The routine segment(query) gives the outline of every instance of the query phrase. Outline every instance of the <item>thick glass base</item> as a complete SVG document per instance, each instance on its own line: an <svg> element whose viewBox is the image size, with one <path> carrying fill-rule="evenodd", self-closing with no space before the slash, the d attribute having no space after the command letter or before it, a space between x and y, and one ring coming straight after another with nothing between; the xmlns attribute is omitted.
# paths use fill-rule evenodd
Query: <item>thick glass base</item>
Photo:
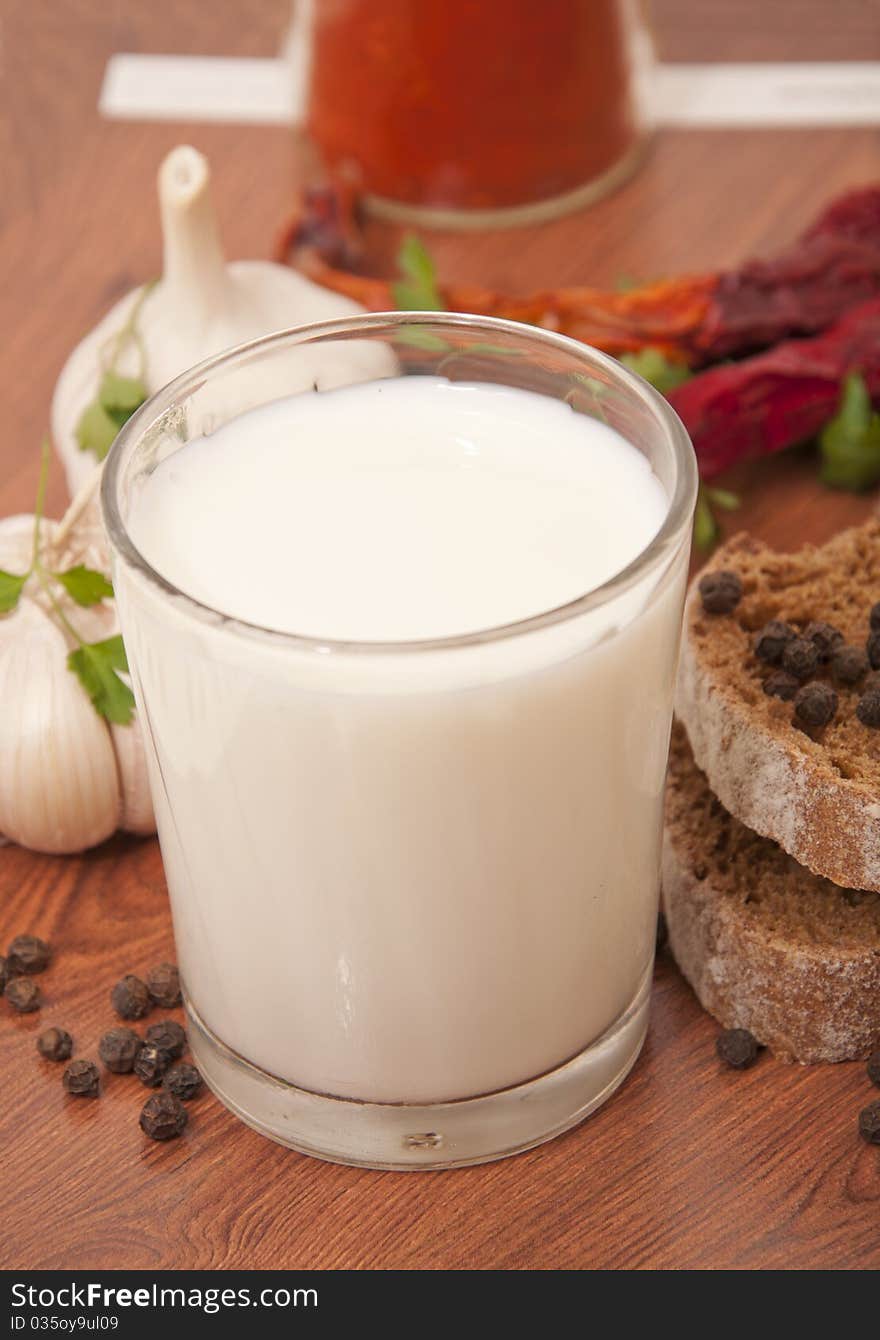
<svg viewBox="0 0 880 1340"><path fill-rule="evenodd" d="M394 200L368 193L363 195L363 202L369 214L395 224L415 226L432 229L465 231L527 226L552 220L585 208L597 202L621 186L633 175L643 159L648 141L647 134L642 134L620 159L598 176L571 190L551 198L518 205L484 209L470 209L461 207L418 205Z"/></svg>
<svg viewBox="0 0 880 1340"><path fill-rule="evenodd" d="M337 1163L391 1170L441 1169L485 1162L510 1156L550 1139L582 1121L615 1091L636 1061L648 1027L652 964L629 1007L600 1038L561 1066L517 1086L476 1097L429 1105L383 1104L341 1099L304 1090L262 1071L232 1051L207 1028L190 1002L186 1002L191 1050L208 1085L227 1108L260 1133L299 1152Z"/></svg>

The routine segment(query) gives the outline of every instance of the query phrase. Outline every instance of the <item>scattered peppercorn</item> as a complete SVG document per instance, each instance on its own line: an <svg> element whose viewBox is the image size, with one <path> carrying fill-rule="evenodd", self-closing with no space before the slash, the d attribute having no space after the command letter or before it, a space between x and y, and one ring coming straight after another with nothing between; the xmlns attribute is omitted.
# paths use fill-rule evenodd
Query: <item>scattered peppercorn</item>
<svg viewBox="0 0 880 1340"><path fill-rule="evenodd" d="M759 631L755 639L754 648L755 654L762 660L771 664L778 663L787 644L795 639L797 635L794 629L788 624L778 620L771 620Z"/></svg>
<svg viewBox="0 0 880 1340"><path fill-rule="evenodd" d="M151 1043L146 1043L139 1050L134 1061L133 1069L136 1076L148 1087L159 1087L172 1059L165 1051Z"/></svg>
<svg viewBox="0 0 880 1340"><path fill-rule="evenodd" d="M73 1061L65 1068L62 1079L63 1087L70 1095L80 1097L95 1097L99 1095L100 1079L98 1068L91 1060L78 1059Z"/></svg>
<svg viewBox="0 0 880 1340"><path fill-rule="evenodd" d="M880 687L872 687L863 693L856 707L856 714L860 722L867 727L874 729L880 728Z"/></svg>
<svg viewBox="0 0 880 1340"><path fill-rule="evenodd" d="M39 1052L46 1060L59 1061L66 1060L71 1056L73 1048L73 1040L70 1034L63 1029L56 1027L50 1027L39 1034L36 1044Z"/></svg>
<svg viewBox="0 0 880 1340"><path fill-rule="evenodd" d="M880 631L880 602L876 602L872 607L870 611L869 618L870 627L872 631Z"/></svg>
<svg viewBox="0 0 880 1340"><path fill-rule="evenodd" d="M6 958L4 956L0 956L0 995L2 995L5 989L8 978L8 967Z"/></svg>
<svg viewBox="0 0 880 1340"><path fill-rule="evenodd" d="M704 610L713 614L729 614L735 609L742 597L743 591L741 579L736 573L729 571L719 571L706 574L700 579L698 587Z"/></svg>
<svg viewBox="0 0 880 1340"><path fill-rule="evenodd" d="M813 727L821 727L827 725L835 715L838 704L837 694L829 685L819 682L812 682L802 687L795 696L794 703L795 716L802 724Z"/></svg>
<svg viewBox="0 0 880 1340"><path fill-rule="evenodd" d="M880 1049L871 1055L868 1060L866 1069L869 1080L878 1087L880 1087Z"/></svg>
<svg viewBox="0 0 880 1340"><path fill-rule="evenodd" d="M163 1081L163 1088L171 1093L179 1100L188 1101L198 1093L203 1083L201 1075L195 1066L187 1062L179 1062L172 1066L165 1075Z"/></svg>
<svg viewBox="0 0 880 1340"><path fill-rule="evenodd" d="M31 935L20 935L13 940L7 951L7 971L10 976L37 974L43 972L48 965L50 957L50 948L43 940Z"/></svg>
<svg viewBox="0 0 880 1340"><path fill-rule="evenodd" d="M164 1008L173 1008L181 1003L181 995L179 973L176 964L162 963L151 969L147 976L147 985L150 996L156 1004Z"/></svg>
<svg viewBox="0 0 880 1340"><path fill-rule="evenodd" d="M830 661L833 654L844 642L843 634L827 622L813 621L808 624L803 634L804 638L812 642L819 653L820 662L824 664Z"/></svg>
<svg viewBox="0 0 880 1340"><path fill-rule="evenodd" d="M4 994L6 999L14 1009L20 1013L27 1013L36 1011L41 1005L41 994L37 985L30 977L14 977L7 981Z"/></svg>
<svg viewBox="0 0 880 1340"><path fill-rule="evenodd" d="M114 1073L131 1073L136 1057L144 1044L138 1034L129 1028L114 1028L101 1037L98 1048L99 1057L108 1070Z"/></svg>
<svg viewBox="0 0 880 1340"><path fill-rule="evenodd" d="M787 643L783 651L781 661L783 669L794 676L802 682L811 678L819 668L820 660L819 652L814 643L803 637L798 637Z"/></svg>
<svg viewBox="0 0 880 1340"><path fill-rule="evenodd" d="M880 1144L880 1100L869 1105L859 1113L859 1132L866 1141L873 1144Z"/></svg>
<svg viewBox="0 0 880 1340"><path fill-rule="evenodd" d="M111 994L111 1002L116 1013L124 1020L135 1020L143 1017L151 1010L152 1002L146 985L140 978L128 973L113 988Z"/></svg>
<svg viewBox="0 0 880 1340"><path fill-rule="evenodd" d="M793 699L799 688L799 682L794 676L783 670L774 670L763 682L763 692L769 696L775 696L785 701L789 701Z"/></svg>
<svg viewBox="0 0 880 1340"><path fill-rule="evenodd" d="M179 1099L171 1092L163 1091L149 1098L141 1113L139 1121L141 1128L150 1138L159 1141L171 1139L181 1135L188 1121L188 1114Z"/></svg>
<svg viewBox="0 0 880 1340"><path fill-rule="evenodd" d="M167 1053L170 1059L175 1059L181 1056L186 1044L186 1034L181 1025L172 1020L164 1020L149 1027L146 1031L146 1042Z"/></svg>
<svg viewBox="0 0 880 1340"><path fill-rule="evenodd" d="M841 646L833 654L831 660L831 673L834 680L839 686L847 687L856 685L864 676L867 672L868 662L865 652L860 648L852 646Z"/></svg>
<svg viewBox="0 0 880 1340"><path fill-rule="evenodd" d="M866 642L866 650L872 669L880 669L880 630L871 633Z"/></svg>
<svg viewBox="0 0 880 1340"><path fill-rule="evenodd" d="M757 1040L747 1029L729 1029L720 1033L716 1040L716 1051L720 1059L729 1067L740 1070L750 1067L757 1059L759 1047Z"/></svg>

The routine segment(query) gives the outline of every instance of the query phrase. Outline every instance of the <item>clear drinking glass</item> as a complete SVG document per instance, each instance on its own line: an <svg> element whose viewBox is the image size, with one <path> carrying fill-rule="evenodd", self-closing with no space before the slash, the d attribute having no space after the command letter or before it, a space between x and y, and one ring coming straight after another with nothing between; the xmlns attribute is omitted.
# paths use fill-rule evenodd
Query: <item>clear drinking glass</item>
<svg viewBox="0 0 880 1340"><path fill-rule="evenodd" d="M275 334L209 360L161 390L124 426L106 464L101 498L112 547L115 589L146 745L194 1057L212 1089L231 1110L264 1134L303 1152L341 1162L389 1168L438 1168L499 1158L545 1140L583 1119L620 1084L638 1055L647 1026L658 895L663 786L696 479L692 447L674 411L652 388L608 356L545 330L465 314L368 314ZM668 513L655 539L618 575L560 608L467 636L398 643L341 642L282 634L233 619L174 588L137 552L127 528L133 498L158 462L242 412L297 390L413 372L527 388L605 420L647 456L668 497Z"/></svg>

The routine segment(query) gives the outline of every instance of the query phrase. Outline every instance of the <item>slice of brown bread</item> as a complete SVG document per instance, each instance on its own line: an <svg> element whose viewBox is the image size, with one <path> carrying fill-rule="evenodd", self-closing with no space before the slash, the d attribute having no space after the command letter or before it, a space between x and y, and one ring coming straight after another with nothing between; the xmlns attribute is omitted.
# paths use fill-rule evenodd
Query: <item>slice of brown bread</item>
<svg viewBox="0 0 880 1340"><path fill-rule="evenodd" d="M731 615L705 613L695 581L688 596L676 705L687 730L696 761L726 809L754 831L773 839L807 868L843 886L880 891L880 732L861 724L855 713L861 690L836 687L839 700L836 716L827 727L807 731L794 724L793 703L765 694L762 683L773 668L758 659L753 650L755 634L768 620L781 619L802 632L812 620L833 624L849 643L864 648L869 631L869 608L880 599L880 519L841 533L822 548L809 546L793 554L777 554L744 533L733 538L713 556L708 570L732 570L740 576L745 594Z"/></svg>
<svg viewBox="0 0 880 1340"><path fill-rule="evenodd" d="M671 745L663 857L663 901L672 953L704 1007L726 1027L746 1028L779 1056L804 1062L835 1061L865 1057L880 1044L880 894L843 889L808 872L772 842L755 834L725 812L695 764L682 726L675 723Z"/></svg>

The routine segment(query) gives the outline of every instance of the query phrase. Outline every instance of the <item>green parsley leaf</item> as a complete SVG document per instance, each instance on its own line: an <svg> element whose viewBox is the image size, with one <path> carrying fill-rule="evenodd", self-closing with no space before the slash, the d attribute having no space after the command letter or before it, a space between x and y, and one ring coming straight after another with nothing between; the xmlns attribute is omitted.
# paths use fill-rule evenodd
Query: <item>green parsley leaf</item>
<svg viewBox="0 0 880 1340"><path fill-rule="evenodd" d="M148 399L147 388L139 378L122 376L111 369L104 373L99 387L98 400L104 409L113 417L124 415L123 423Z"/></svg>
<svg viewBox="0 0 880 1340"><path fill-rule="evenodd" d="M394 343L406 345L429 352L443 353L453 352L447 342L427 331L417 328L401 327L393 336Z"/></svg>
<svg viewBox="0 0 880 1340"><path fill-rule="evenodd" d="M134 706L134 699L130 688L120 677L119 672L127 672L128 664L121 636L117 635L106 640L93 643L85 643L69 653L67 660L69 668L76 674L89 696L97 712L111 723L125 725L131 722Z"/></svg>
<svg viewBox="0 0 880 1340"><path fill-rule="evenodd" d="M700 484L694 518L694 542L697 548L709 552L719 540L719 527L713 510L713 506L729 512L735 510L740 506L740 497L729 490Z"/></svg>
<svg viewBox="0 0 880 1340"><path fill-rule="evenodd" d="M444 310L445 306L437 288L435 263L427 250L416 234L408 234L403 240L398 255L397 262L402 278L392 286L394 300L399 310L432 311Z"/></svg>
<svg viewBox="0 0 880 1340"><path fill-rule="evenodd" d="M64 588L74 601L81 606L88 607L113 596L113 587L104 574L80 564L62 572L58 572L51 574Z"/></svg>
<svg viewBox="0 0 880 1340"><path fill-rule="evenodd" d="M697 548L703 551L710 551L716 544L719 531L718 526L704 491L701 489L698 495L694 518L694 542Z"/></svg>
<svg viewBox="0 0 880 1340"><path fill-rule="evenodd" d="M105 458L121 426L117 420L96 400L85 408L76 426L75 435L81 450L92 452L99 462Z"/></svg>
<svg viewBox="0 0 880 1340"><path fill-rule="evenodd" d="M859 373L852 373L845 379L838 411L821 432L819 439L822 460L821 475L822 481L831 486L858 492L870 487L880 479L880 416L873 409L870 395L863 378Z"/></svg>
<svg viewBox="0 0 880 1340"><path fill-rule="evenodd" d="M685 364L669 360L661 350L649 346L637 352L622 354L619 361L646 380L664 395L690 379L693 374Z"/></svg>
<svg viewBox="0 0 880 1340"><path fill-rule="evenodd" d="M0 614L8 613L16 607L29 573L19 575L0 570Z"/></svg>
<svg viewBox="0 0 880 1340"><path fill-rule="evenodd" d="M731 491L716 487L702 486L709 503L726 511L735 511L741 506L741 500L739 496Z"/></svg>

